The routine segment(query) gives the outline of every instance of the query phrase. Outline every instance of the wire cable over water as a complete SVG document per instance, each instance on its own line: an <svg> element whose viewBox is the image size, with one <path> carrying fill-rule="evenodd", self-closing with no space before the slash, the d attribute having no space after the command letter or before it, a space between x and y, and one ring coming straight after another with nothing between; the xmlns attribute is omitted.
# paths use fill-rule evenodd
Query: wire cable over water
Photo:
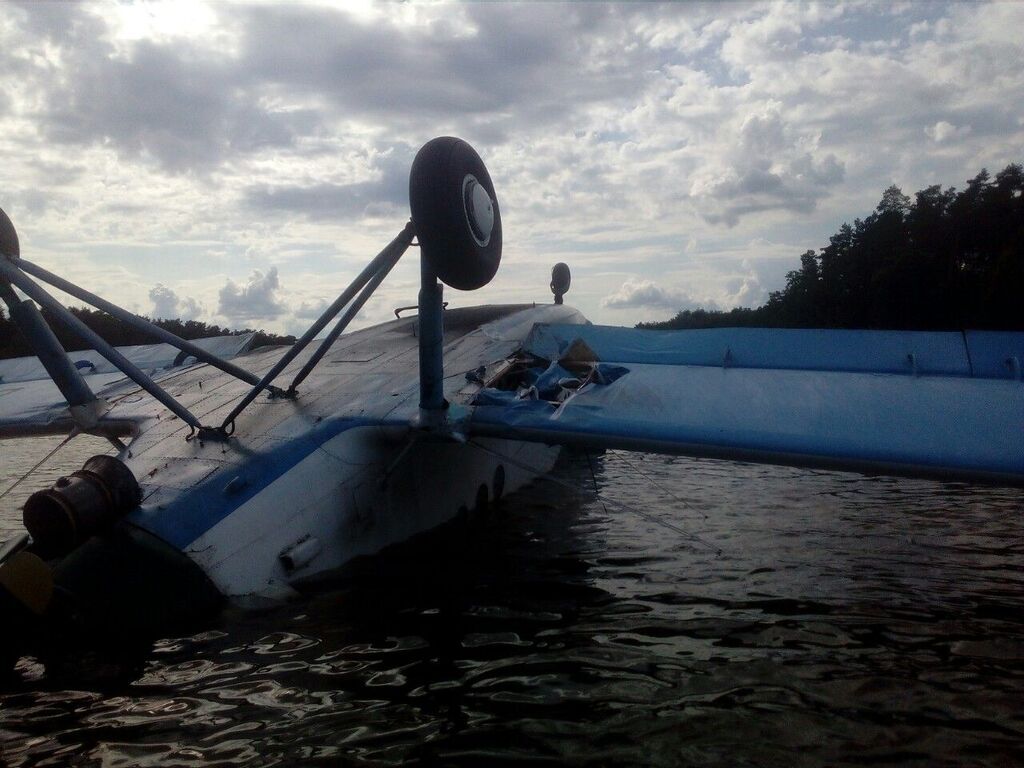
<svg viewBox="0 0 1024 768"><path fill-rule="evenodd" d="M589 451L585 451L585 455L587 460L588 469L589 469L594 490L594 492L601 504L606 514L608 513L607 507L604 502L600 497L599 487L597 482L596 473L593 466L592 456Z"/></svg>
<svg viewBox="0 0 1024 768"><path fill-rule="evenodd" d="M595 483L595 494L603 504L607 503L639 517L649 522L674 532L683 538L714 552L716 556L722 556L722 549L696 534L692 533L673 523L621 501L600 496ZM491 449L470 438L467 442L475 447L517 467L538 476L545 476L547 480L567 489L577 492L586 492L585 487L561 479L548 474L542 469Z"/></svg>
<svg viewBox="0 0 1024 768"><path fill-rule="evenodd" d="M69 442L80 433L78 430L73 430L67 437L37 463L15 480L15 482L3 491L0 495L0 501L4 498L26 479L40 468L44 464L48 461Z"/></svg>
<svg viewBox="0 0 1024 768"><path fill-rule="evenodd" d="M616 454L616 459L622 462L633 471L645 479L654 487L691 511L697 514L701 514L704 520L708 519L707 513L696 509L686 500L678 496L641 469L634 463L630 461L620 454Z"/></svg>

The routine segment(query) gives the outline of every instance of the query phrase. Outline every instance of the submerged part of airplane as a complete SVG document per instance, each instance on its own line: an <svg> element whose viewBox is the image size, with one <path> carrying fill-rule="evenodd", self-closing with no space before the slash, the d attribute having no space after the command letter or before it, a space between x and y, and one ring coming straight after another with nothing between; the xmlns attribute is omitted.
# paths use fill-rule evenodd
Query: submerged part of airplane
<svg viewBox="0 0 1024 768"><path fill-rule="evenodd" d="M0 654L8 664L23 654L47 655L80 643L116 644L126 636L155 637L212 614L226 597L244 605L280 599L329 576L355 557L371 554L464 512L485 507L552 467L561 445L609 447L1024 485L1024 385L1021 381L1024 334L724 329L665 333L593 326L561 300L571 281L564 263L551 272L555 304L490 306L445 310L441 283L467 291L488 284L500 265L502 238L500 210L489 175L477 153L462 140L444 136L425 145L414 160L410 181L411 220L291 348L263 348L230 361L157 327L21 257L16 232L5 215L0 215L0 296L52 379L52 387L0 382L0 437L81 432L105 436L117 447L117 457L95 457L80 471L33 495L23 510L27 532L0 550L0 610L12 629L0 635ZM69 314L36 280L91 304L181 350L177 365L148 374ZM418 315L340 335L416 237L422 255ZM36 305L94 347L120 374L97 374L74 366ZM337 317L335 326L315 349L310 344Z"/></svg>

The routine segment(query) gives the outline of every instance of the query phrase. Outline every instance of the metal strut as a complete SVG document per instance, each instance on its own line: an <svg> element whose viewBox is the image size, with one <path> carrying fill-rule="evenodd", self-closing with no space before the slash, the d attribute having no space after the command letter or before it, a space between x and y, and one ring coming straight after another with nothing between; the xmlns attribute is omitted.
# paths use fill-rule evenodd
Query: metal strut
<svg viewBox="0 0 1024 768"><path fill-rule="evenodd" d="M70 407L85 406L98 400L79 371L72 363L63 347L35 305L29 300L22 301L6 281L0 280L0 297L7 304L11 318L29 343L36 355Z"/></svg>
<svg viewBox="0 0 1024 768"><path fill-rule="evenodd" d="M379 270L366 284L339 319L335 326L300 372L294 378L287 391L287 395L294 395L296 389L315 367L349 324L397 263L403 252L396 250L393 259L383 265Z"/></svg>
<svg viewBox="0 0 1024 768"><path fill-rule="evenodd" d="M189 411L157 384L147 375L69 311L43 289L13 265L6 259L0 258L0 276L20 289L32 299L50 311L61 323L87 343L141 387L195 430L201 427L199 420Z"/></svg>
<svg viewBox="0 0 1024 768"><path fill-rule="evenodd" d="M440 414L449 406L444 397L443 384L443 286L425 258L421 260L421 285L419 295L419 361L420 383L420 410L426 414Z"/></svg>
<svg viewBox="0 0 1024 768"><path fill-rule="evenodd" d="M18 258L13 261L22 271L34 276L56 288L105 312L128 325L163 341L247 383L255 385L260 379L254 374L239 367L170 332L139 316L129 312L118 306L62 278L31 262Z"/></svg>
<svg viewBox="0 0 1024 768"><path fill-rule="evenodd" d="M145 320L17 256L0 255L0 296L10 308L12 317L26 335L49 373L71 406L77 407L97 400L34 305L20 301L9 285L14 285L54 315L58 320L193 429L200 431L200 436L233 431L234 420L262 390L269 390L272 395L293 396L296 388L311 372L409 247L416 234L411 220L396 237L365 267L350 285L262 379ZM25 273L31 274L54 287L90 304L122 321L254 386L228 416L219 429L203 427L195 416L151 378L70 312ZM270 384L346 305L350 305L335 327L295 378L286 392Z"/></svg>
<svg viewBox="0 0 1024 768"><path fill-rule="evenodd" d="M415 234L414 226L410 220L396 237L365 267L355 279L302 336L230 413L224 420L220 428L221 432L230 433L233 429L234 420L257 396L272 381L294 360L338 313L374 278L386 267L389 270L410 245Z"/></svg>

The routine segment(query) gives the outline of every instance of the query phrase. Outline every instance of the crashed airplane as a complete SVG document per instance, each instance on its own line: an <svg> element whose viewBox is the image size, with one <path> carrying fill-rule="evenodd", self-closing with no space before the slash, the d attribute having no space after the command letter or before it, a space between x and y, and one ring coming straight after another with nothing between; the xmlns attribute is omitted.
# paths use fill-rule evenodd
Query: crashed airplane
<svg viewBox="0 0 1024 768"><path fill-rule="evenodd" d="M280 600L332 576L342 566L507 495L552 467L562 445L637 450L1024 486L1024 334L748 329L659 332L595 326L561 300L571 281L565 264L552 270L553 303L444 309L443 285L466 292L486 285L499 269L502 245L501 213L489 174L477 153L463 140L443 136L423 146L409 174L411 219L292 347L263 348L231 358L169 333L21 257L19 239L9 219L0 212L0 295L52 382L0 383L0 437L84 433L106 437L116 449L30 497L24 508L25 532L0 550L0 610L9 629L0 640L0 660L7 668L24 653L44 657L80 642L107 643L126 634L155 637L214 614L226 599L245 606ZM146 371L72 316L41 284L48 284L145 331L177 351L172 366ZM411 245L420 245L422 280L416 314L342 336L342 332ZM104 373L77 368L47 324L38 306L97 350Z"/></svg>

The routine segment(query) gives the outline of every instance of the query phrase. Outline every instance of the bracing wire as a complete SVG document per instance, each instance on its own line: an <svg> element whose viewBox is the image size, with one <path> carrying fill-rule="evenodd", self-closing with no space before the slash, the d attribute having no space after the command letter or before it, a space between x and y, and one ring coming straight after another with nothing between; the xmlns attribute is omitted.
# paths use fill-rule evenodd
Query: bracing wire
<svg viewBox="0 0 1024 768"><path fill-rule="evenodd" d="M26 479L48 461L72 439L80 433L75 429L59 444L38 462L23 474L11 485L0 494L0 501L4 498Z"/></svg>
<svg viewBox="0 0 1024 768"><path fill-rule="evenodd" d="M655 515L646 512L624 502L608 498L602 498L598 493L598 498L604 506L607 503L622 510L633 514L649 522L674 532L683 538L700 545L720 556L722 552L720 548L703 538ZM474 440L468 440L469 444L523 470L539 476L546 475L547 480L567 489L576 492L583 490L580 486L545 473L542 469L491 449ZM597 491L596 480L595 476L595 492Z"/></svg>
<svg viewBox="0 0 1024 768"><path fill-rule="evenodd" d="M630 461L623 456L617 454L616 458L621 461L632 470L649 482L653 486L685 507L695 514L701 514L704 519L708 519L706 512L695 509L688 501L680 497L664 486L634 463Z"/></svg>
<svg viewBox="0 0 1024 768"><path fill-rule="evenodd" d="M586 451L585 454L593 485L594 491L606 514L608 511L603 499L601 498L591 455L589 451Z"/></svg>

